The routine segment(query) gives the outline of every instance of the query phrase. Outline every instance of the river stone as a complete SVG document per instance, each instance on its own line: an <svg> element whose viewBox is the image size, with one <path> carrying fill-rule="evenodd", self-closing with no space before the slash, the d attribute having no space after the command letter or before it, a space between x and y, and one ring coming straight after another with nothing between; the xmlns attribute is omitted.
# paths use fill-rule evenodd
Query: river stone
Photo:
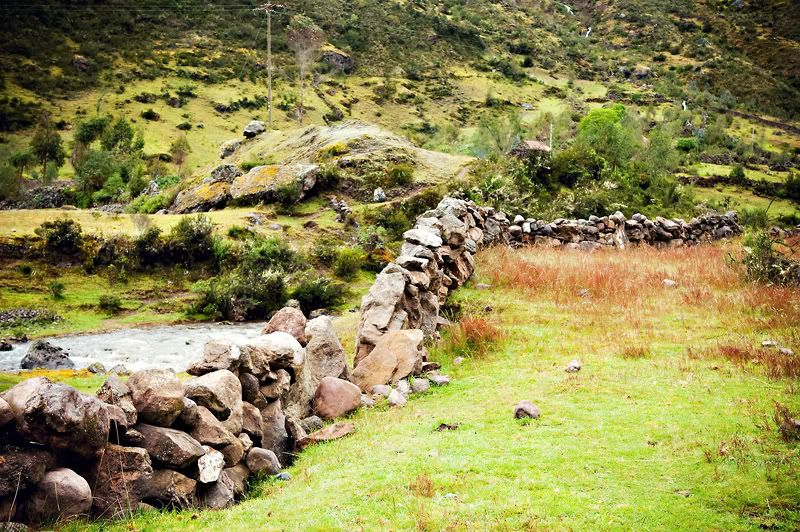
<svg viewBox="0 0 800 532"><path fill-rule="evenodd" d="M411 389L413 393L422 393L430 389L430 382L427 378L421 377L419 378L415 378L411 384Z"/></svg>
<svg viewBox="0 0 800 532"><path fill-rule="evenodd" d="M289 391L291 386L291 375L284 369L279 369L274 372L275 377L273 381L260 387L259 391L266 400L273 400L281 397Z"/></svg>
<svg viewBox="0 0 800 532"><path fill-rule="evenodd" d="M14 421L15 417L14 413L10 406L4 399L0 398L0 428L2 428L13 421Z"/></svg>
<svg viewBox="0 0 800 532"><path fill-rule="evenodd" d="M179 423L183 425L186 428L193 428L199 421L199 414L198 405L191 399L184 397L184 407L178 419Z"/></svg>
<svg viewBox="0 0 800 532"><path fill-rule="evenodd" d="M279 368L290 369L299 368L304 363L305 350L294 337L287 333L281 331L277 331L267 335L263 335L239 345L241 351L240 368L260 378L267 376L271 371Z"/></svg>
<svg viewBox="0 0 800 532"><path fill-rule="evenodd" d="M353 382L366 392L370 391L374 385L391 383L395 384L401 379L420 371L423 360L423 349L422 345L424 337L423 332L417 329L406 329L408 330L390 331L384 335L372 351L358 365L353 372Z"/></svg>
<svg viewBox="0 0 800 532"><path fill-rule="evenodd" d="M183 384L178 379L173 371L160 369L152 369L143 371L134 372L130 377L127 384L131 391L133 402L139 414L139 418L146 423L168 427L177 419L184 407L184 397L185 389Z"/></svg>
<svg viewBox="0 0 800 532"><path fill-rule="evenodd" d="M282 409L280 400L275 400L261 410L263 435L261 443L261 447L273 451L280 459L283 463L285 453L290 453L288 433L286 427L286 417Z"/></svg>
<svg viewBox="0 0 800 532"><path fill-rule="evenodd" d="M119 444L120 437L128 431L129 426L125 412L118 406L104 403L110 422L109 435L109 440Z"/></svg>
<svg viewBox="0 0 800 532"><path fill-rule="evenodd" d="M250 476L250 472L246 465L242 463L225 469L222 475L227 476L232 481L234 494L237 497L241 497L246 490L248 477Z"/></svg>
<svg viewBox="0 0 800 532"><path fill-rule="evenodd" d="M273 475L280 472L281 466L275 453L267 449L257 447L253 447L247 454L246 459L246 463L249 470L254 474L262 474Z"/></svg>
<svg viewBox="0 0 800 532"><path fill-rule="evenodd" d="M240 351L238 347L229 343L213 340L206 343L204 347L204 352L202 360L193 364L187 369L187 373L194 376L199 376L219 370L224 370L235 371L238 367L240 355Z"/></svg>
<svg viewBox="0 0 800 532"><path fill-rule="evenodd" d="M360 406L361 390L355 385L347 381L333 377L326 377L321 380L314 397L313 404L313 409L315 413L323 419L330 420L347 414L355 410Z"/></svg>
<svg viewBox="0 0 800 532"><path fill-rule="evenodd" d="M429 381L435 386L444 386L450 384L450 380L449 376L436 374L432 374L428 376Z"/></svg>
<svg viewBox="0 0 800 532"><path fill-rule="evenodd" d="M144 437L144 445L152 459L169 467L180 469L188 467L205 454L200 442L184 432L173 429L144 424L139 424L136 428Z"/></svg>
<svg viewBox="0 0 800 532"><path fill-rule="evenodd" d="M168 505L186 508L192 506L195 496L197 482L183 474L173 470L167 469L155 470L153 474L144 484L143 491L143 497L146 501L160 505Z"/></svg>
<svg viewBox="0 0 800 532"><path fill-rule="evenodd" d="M222 448L221 451L225 461L226 467L232 467L240 463L245 453L243 444L237 436L232 443Z"/></svg>
<svg viewBox="0 0 800 532"><path fill-rule="evenodd" d="M370 391L374 395L385 397L388 397L392 390L391 386L384 384L373 385Z"/></svg>
<svg viewBox="0 0 800 532"><path fill-rule="evenodd" d="M407 379L402 379L396 383L396 390L406 397L410 395L411 391L411 387Z"/></svg>
<svg viewBox="0 0 800 532"><path fill-rule="evenodd" d="M242 431L254 439L255 441L260 442L263 436L263 422L260 411L253 405L243 401L243 418Z"/></svg>
<svg viewBox="0 0 800 532"><path fill-rule="evenodd" d="M310 416L301 420L300 424L303 429L306 433L312 433L322 428L324 424L321 418L315 415L314 416Z"/></svg>
<svg viewBox="0 0 800 532"><path fill-rule="evenodd" d="M198 417L195 424L191 431L191 436L203 445L209 445L217 447L223 447L232 443L235 438L234 434L227 430L217 418L205 407L199 406L197 408Z"/></svg>
<svg viewBox="0 0 800 532"><path fill-rule="evenodd" d="M214 482L218 480L225 466L225 460L222 453L208 446L204 446L205 453L198 461L198 472L199 470L198 480L202 483L206 484Z"/></svg>
<svg viewBox="0 0 800 532"><path fill-rule="evenodd" d="M235 500L235 483L228 472L224 470L220 473L218 480L210 484L204 488L199 498L202 506L211 509L223 509L232 506Z"/></svg>
<svg viewBox="0 0 800 532"><path fill-rule="evenodd" d="M290 334L297 339L301 346L305 346L307 341L305 331L307 321L302 311L297 308L291 307L284 307L274 314L263 330L262 334L269 334L273 332L280 331Z"/></svg>
<svg viewBox="0 0 800 532"><path fill-rule="evenodd" d="M406 397L397 389L393 389L387 398L387 401L390 406L394 406L401 407L406 405L407 401Z"/></svg>
<svg viewBox="0 0 800 532"><path fill-rule="evenodd" d="M97 398L110 405L114 405L122 409L125 414L128 426L136 425L137 419L137 410L133 403L131 392L128 386L116 376L110 376L104 383L96 393Z"/></svg>
<svg viewBox="0 0 800 532"><path fill-rule="evenodd" d="M153 473L151 461L146 449L134 447L124 447L108 443L101 459L93 463L87 478L89 485L93 487L93 513L99 517L112 518L116 516L128 515L137 508L138 504L146 493L146 485Z"/></svg>
<svg viewBox="0 0 800 532"><path fill-rule="evenodd" d="M74 362L69 358L69 354L64 349L54 346L48 342L43 340L36 340L29 348L27 353L20 362L20 368L28 370L35 369L48 369L52 370L61 369L74 369Z"/></svg>
<svg viewBox="0 0 800 532"><path fill-rule="evenodd" d="M186 381L186 396L194 401L199 405L207 408L221 420L226 420L230 416L235 405L241 403L242 388L238 378L229 370L218 370Z"/></svg>
<svg viewBox="0 0 800 532"><path fill-rule="evenodd" d="M62 383L54 383L43 377L39 377L21 382L1 395L14 413L17 431L24 439L49 446L55 449L64 449L86 458L95 457L101 452L107 441L110 427L110 422L104 403L94 397L82 394L75 389Z"/></svg>
<svg viewBox="0 0 800 532"><path fill-rule="evenodd" d="M239 376L239 380L242 387L242 396L243 400L252 404L260 408L266 406L266 399L260 390L260 382L254 375L244 372L240 372Z"/></svg>
<svg viewBox="0 0 800 532"><path fill-rule="evenodd" d="M541 413L539 408L530 401L526 400L520 400L516 405L514 411L514 417L518 419L523 418L527 418L536 419L540 417Z"/></svg>
<svg viewBox="0 0 800 532"><path fill-rule="evenodd" d="M47 468L53 460L53 455L49 450L38 448L25 448L15 445L0 445L0 497L11 496L19 490L23 491L40 482L44 475Z"/></svg>
<svg viewBox="0 0 800 532"><path fill-rule="evenodd" d="M43 478L27 496L23 505L22 510L28 521L35 522L40 522L56 520L66 520L78 516L88 516L92 507L92 493L88 482L82 477L72 470L67 468L57 468L46 473Z"/></svg>

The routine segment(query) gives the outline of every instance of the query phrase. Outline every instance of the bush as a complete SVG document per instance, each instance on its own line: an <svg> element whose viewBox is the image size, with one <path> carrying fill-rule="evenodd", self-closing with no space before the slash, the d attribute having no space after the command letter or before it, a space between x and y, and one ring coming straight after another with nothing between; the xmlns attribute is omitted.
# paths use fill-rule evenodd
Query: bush
<svg viewBox="0 0 800 532"><path fill-rule="evenodd" d="M0 201L6 199L15 197L19 194L20 188L20 180L18 180L16 171L15 171L14 167L8 164L0 164Z"/></svg>
<svg viewBox="0 0 800 532"><path fill-rule="evenodd" d="M748 237L745 242L745 254L742 261L746 277L750 280L761 282L779 284L800 284L800 262L790 260L777 251L772 240L767 232L762 230Z"/></svg>
<svg viewBox="0 0 800 532"><path fill-rule="evenodd" d="M255 234L251 229L247 228L237 225L233 225L228 229L227 234L229 238L236 240L246 240L246 239L254 236Z"/></svg>
<svg viewBox="0 0 800 532"><path fill-rule="evenodd" d="M122 300L118 296L112 295L101 295L98 301L98 307L102 310L112 315L117 314L123 310Z"/></svg>
<svg viewBox="0 0 800 532"><path fill-rule="evenodd" d="M48 283L48 289L50 293L53 300L64 300L65 283L55 280Z"/></svg>
<svg viewBox="0 0 800 532"><path fill-rule="evenodd" d="M301 193L298 187L295 183L288 183L278 187L275 191L275 200L279 205L279 212L286 213L290 212L300 199Z"/></svg>
<svg viewBox="0 0 800 532"><path fill-rule="evenodd" d="M364 253L360 249L354 248L344 248L339 251L333 265L336 275L342 279L349 280L353 279L356 275L365 259Z"/></svg>
<svg viewBox="0 0 800 532"><path fill-rule="evenodd" d="M322 309L332 309L342 304L347 294L347 288L341 283L336 283L325 277L312 277L303 279L291 292L291 297L299 302L303 312L307 315L313 310Z"/></svg>
<svg viewBox="0 0 800 532"><path fill-rule="evenodd" d="M283 272L267 270L259 273L252 272L244 273L237 271L198 284L195 290L201 294L199 300L191 307L190 312L199 313L212 317L238 321L249 319L266 318L269 313L283 306L287 298Z"/></svg>
<svg viewBox="0 0 800 532"><path fill-rule="evenodd" d="M698 146L697 139L691 137L689 138L679 138L676 144L676 148L681 151L686 153L691 152L697 150Z"/></svg>
<svg viewBox="0 0 800 532"><path fill-rule="evenodd" d="M286 242L278 238L271 237L254 239L247 242L239 267L240 271L247 273L256 273L268 270L291 272L296 270L301 266L301 261L296 252L290 248Z"/></svg>
<svg viewBox="0 0 800 532"><path fill-rule="evenodd" d="M413 165L406 163L395 163L389 165L386 170L385 181L386 187L403 186L410 185L413 181L414 169Z"/></svg>
<svg viewBox="0 0 800 532"><path fill-rule="evenodd" d="M311 252L312 257L320 264L326 266L331 266L337 258L338 252L341 242L334 238L329 236L320 236L317 239Z"/></svg>
<svg viewBox="0 0 800 532"><path fill-rule="evenodd" d="M173 199L171 194L162 193L154 196L141 195L130 202L126 210L131 213L153 214L161 210L169 207Z"/></svg>
<svg viewBox="0 0 800 532"><path fill-rule="evenodd" d="M160 115L151 108L149 108L141 113L141 117L146 120L151 121L157 121L160 119Z"/></svg>
<svg viewBox="0 0 800 532"><path fill-rule="evenodd" d="M60 219L55 221L45 222L35 229L35 233L43 239L43 247L46 252L54 254L69 255L74 255L80 252L83 241L82 229L78 223L72 220L66 219Z"/></svg>
<svg viewBox="0 0 800 532"><path fill-rule="evenodd" d="M741 224L756 229L765 229L770 225L770 220L766 209L754 208L745 208L740 210L739 215Z"/></svg>
<svg viewBox="0 0 800 532"><path fill-rule="evenodd" d="M746 179L745 168L740 164L736 164L731 170L729 176L735 183L743 183Z"/></svg>
<svg viewBox="0 0 800 532"><path fill-rule="evenodd" d="M115 171L116 167L114 159L111 153L107 151L92 150L86 155L76 169L76 175L78 184L81 191L87 196L102 188L105 183Z"/></svg>
<svg viewBox="0 0 800 532"><path fill-rule="evenodd" d="M164 243L161 237L161 230L156 227L151 227L143 232L134 242L134 250L136 258L140 266L145 267L155 265L163 259L164 251Z"/></svg>
<svg viewBox="0 0 800 532"><path fill-rule="evenodd" d="M181 264L188 267L211 258L213 254L214 239L213 234L213 224L205 215L199 215L195 217L183 217L177 225L173 227L166 239L165 246L168 254L173 262Z"/></svg>

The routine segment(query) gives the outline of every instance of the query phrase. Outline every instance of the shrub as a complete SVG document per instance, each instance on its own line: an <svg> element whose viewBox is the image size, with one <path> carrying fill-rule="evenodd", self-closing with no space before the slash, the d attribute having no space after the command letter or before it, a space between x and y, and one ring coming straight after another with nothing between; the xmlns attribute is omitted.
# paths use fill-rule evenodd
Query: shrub
<svg viewBox="0 0 800 532"><path fill-rule="evenodd" d="M343 155L349 152L349 149L347 145L342 143L335 143L327 146L323 148L319 151L317 156L318 160L326 160Z"/></svg>
<svg viewBox="0 0 800 532"><path fill-rule="evenodd" d="M134 250L136 258L141 266L145 267L154 265L162 260L164 252L164 243L161 237L161 230L156 227L152 227L145 230L134 242Z"/></svg>
<svg viewBox="0 0 800 532"><path fill-rule="evenodd" d="M48 285L48 289L51 295L52 299L56 300L60 300L64 299L65 284L62 282L57 280L53 280Z"/></svg>
<svg viewBox="0 0 800 532"><path fill-rule="evenodd" d="M762 230L748 237L746 241L745 254L742 261L747 279L755 281L779 284L800 284L800 262L791 260L785 257L775 249L773 241L767 232Z"/></svg>
<svg viewBox="0 0 800 532"><path fill-rule="evenodd" d="M165 246L172 261L187 266L210 259L213 253L214 240L213 235L213 224L205 215L199 215L195 217L184 217L170 232L165 242Z"/></svg>
<svg viewBox="0 0 800 532"><path fill-rule="evenodd" d="M80 252L83 241L82 229L78 223L72 220L66 219L60 219L55 221L45 222L35 229L35 233L43 239L43 246L45 251L49 253L67 255L74 255Z"/></svg>
<svg viewBox="0 0 800 532"><path fill-rule="evenodd" d="M115 162L111 153L107 151L92 150L86 155L76 169L76 175L78 184L81 191L87 196L102 188L104 184L116 170Z"/></svg>
<svg viewBox="0 0 800 532"><path fill-rule="evenodd" d="M153 196L140 196L131 201L126 210L132 213L153 214L163 209L166 209L172 202L172 195L163 193Z"/></svg>
<svg viewBox="0 0 800 532"><path fill-rule="evenodd" d="M141 116L144 119L150 121L157 121L160 119L160 115L151 108L146 109L148 110L142 111Z"/></svg>
<svg viewBox="0 0 800 532"><path fill-rule="evenodd" d="M23 264L18 267L18 270L22 275L27 277L32 275L33 271L33 269L32 265L28 264Z"/></svg>
<svg viewBox="0 0 800 532"><path fill-rule="evenodd" d="M770 225L770 220L766 209L754 208L745 208L740 210L739 215L741 223L746 226L756 229L765 229Z"/></svg>
<svg viewBox="0 0 800 532"><path fill-rule="evenodd" d="M731 170L729 176L734 182L738 183L742 183L746 180L745 168L740 164L736 164Z"/></svg>
<svg viewBox="0 0 800 532"><path fill-rule="evenodd" d="M201 296L190 309L191 312L198 313L213 317L239 321L247 319L266 318L270 312L283 306L287 298L283 272L268 271L244 273L237 271L198 284L195 290L199 292Z"/></svg>
<svg viewBox="0 0 800 532"><path fill-rule="evenodd" d="M347 294L347 288L341 283L336 283L325 277L316 277L304 278L300 282L291 292L291 297L299 302L302 310L307 316L312 310L323 309L332 309L342 304Z"/></svg>
<svg viewBox="0 0 800 532"><path fill-rule="evenodd" d="M413 165L406 163L393 163L388 166L386 170L385 180L385 184L389 187L410 185L413 181L414 170Z"/></svg>
<svg viewBox="0 0 800 532"><path fill-rule="evenodd" d="M279 205L279 212L287 213L290 212L300 199L301 193L298 187L295 183L288 183L278 187L275 191L275 200Z"/></svg>
<svg viewBox="0 0 800 532"><path fill-rule="evenodd" d="M338 249L342 243L332 237L323 235L323 236L318 237L311 252L313 258L316 259L319 264L326 266L331 266L337 258L338 254Z"/></svg>
<svg viewBox="0 0 800 532"><path fill-rule="evenodd" d="M355 277L365 259L364 254L359 248L344 248L339 251L333 264L334 270L337 276L346 280L350 280Z"/></svg>
<svg viewBox="0 0 800 532"><path fill-rule="evenodd" d="M278 238L272 237L254 239L247 242L239 267L240 271L247 273L256 273L268 270L292 272L297 270L300 266L301 262L296 252L284 241Z"/></svg>
<svg viewBox="0 0 800 532"><path fill-rule="evenodd" d="M248 238L252 237L256 234L250 229L237 225L233 225L228 229L227 234L229 238L236 240L244 240Z"/></svg>
<svg viewBox="0 0 800 532"><path fill-rule="evenodd" d="M676 148L681 151L686 153L697 150L698 144L697 139L691 137L689 138L679 138L676 144Z"/></svg>
<svg viewBox="0 0 800 532"><path fill-rule="evenodd" d="M16 197L18 195L21 188L20 184L21 184L14 167L9 164L0 164L0 200Z"/></svg>
<svg viewBox="0 0 800 532"><path fill-rule="evenodd" d="M108 294L100 296L98 303L98 307L102 310L111 314L117 314L123 310L122 300L117 296Z"/></svg>

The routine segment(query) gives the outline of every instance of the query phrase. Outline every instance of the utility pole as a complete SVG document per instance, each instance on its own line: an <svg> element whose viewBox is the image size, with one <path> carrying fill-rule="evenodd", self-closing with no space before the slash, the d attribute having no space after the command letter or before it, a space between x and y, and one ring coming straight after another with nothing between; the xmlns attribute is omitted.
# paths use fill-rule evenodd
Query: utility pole
<svg viewBox="0 0 800 532"><path fill-rule="evenodd" d="M272 110L273 106L272 87L272 66L271 37L271 16L274 11L286 8L283 5L270 3L267 3L255 8L254 11L262 11L266 13L267 17L267 54L268 86L268 127L270 131L272 128Z"/></svg>

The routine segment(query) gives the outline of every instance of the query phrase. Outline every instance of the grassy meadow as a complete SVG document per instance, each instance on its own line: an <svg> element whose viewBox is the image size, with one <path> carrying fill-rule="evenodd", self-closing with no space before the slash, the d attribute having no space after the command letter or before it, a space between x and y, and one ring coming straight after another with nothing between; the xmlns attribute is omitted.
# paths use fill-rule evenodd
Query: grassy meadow
<svg viewBox="0 0 800 532"><path fill-rule="evenodd" d="M247 500L228 511L144 512L125 522L92 524L96 529L133 530L345 530L606 529L629 530L677 529L790 530L800 526L800 461L797 444L781 439L775 420L776 402L798 411L799 358L760 347L765 338L800 352L800 290L745 283L729 258L741 252L738 243L671 250L637 249L586 254L536 249L487 251L480 256L473 284L457 292L449 308L460 312L461 320L430 353L453 379L452 384L413 398L405 408L361 410L351 417L358 431L347 439L306 449L290 469L291 482L258 481ZM514 420L512 407L523 398L540 406L542 417L535 421ZM578 374L563 371L574 358L583 364ZM661 283L666 277L678 283L672 289ZM477 283L492 284L491 290L477 290ZM88 526L83 522L64 526L76 529ZM456 356L467 357L461 365L453 364Z"/></svg>

